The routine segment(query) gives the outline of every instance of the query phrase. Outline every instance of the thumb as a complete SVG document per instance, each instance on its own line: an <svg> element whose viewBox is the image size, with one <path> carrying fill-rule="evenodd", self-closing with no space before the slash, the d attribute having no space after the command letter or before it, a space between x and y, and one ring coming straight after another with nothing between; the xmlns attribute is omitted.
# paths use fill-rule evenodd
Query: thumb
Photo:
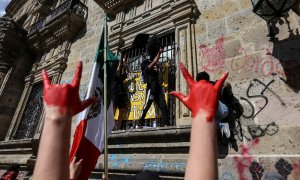
<svg viewBox="0 0 300 180"><path fill-rule="evenodd" d="M89 106L98 100L98 98L96 97L91 97L81 102L81 106L76 110L75 114L76 114L82 111Z"/></svg>
<svg viewBox="0 0 300 180"><path fill-rule="evenodd" d="M76 165L80 165L81 167L83 160L84 159L80 159L76 164Z"/></svg>
<svg viewBox="0 0 300 180"><path fill-rule="evenodd" d="M175 97L181 101L186 107L190 109L187 101L187 96L185 96L185 95L181 93L176 91L173 91L169 93L171 95Z"/></svg>
<svg viewBox="0 0 300 180"><path fill-rule="evenodd" d="M225 72L222 76L216 83L214 87L218 90L216 91L220 91L221 88L224 82L227 78L228 76L228 72Z"/></svg>

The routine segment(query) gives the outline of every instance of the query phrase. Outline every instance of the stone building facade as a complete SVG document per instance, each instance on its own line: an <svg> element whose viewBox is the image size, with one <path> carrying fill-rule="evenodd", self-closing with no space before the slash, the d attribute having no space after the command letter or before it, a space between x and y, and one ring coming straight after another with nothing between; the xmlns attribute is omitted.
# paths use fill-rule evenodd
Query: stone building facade
<svg viewBox="0 0 300 180"><path fill-rule="evenodd" d="M283 169L286 176L291 179L298 169L292 165L300 160L299 148L300 144L299 124L300 110L300 76L298 72L300 65L299 29L300 25L299 6L298 2L293 6L293 11L289 11L285 18L273 22L270 29L265 21L252 12L251 0L140 0L109 0L105 1L95 0L12 0L6 9L7 14L0 21L0 169L4 169L11 163L16 162L22 165L22 177L30 177L35 163L39 139L43 124L43 108L42 101L41 70L46 69L51 77L53 83L69 83L74 73L76 62L80 59L83 63L83 72L80 90L80 96L84 98L105 17L104 9L115 16L108 24L109 46L114 52L119 53L129 49L136 35L140 33L156 34L162 39L166 38L172 50L171 60L177 64L182 61L194 76L199 72L205 70L211 75L212 80L216 80L225 71L229 71L229 77L227 81L231 83L233 92L243 108L243 112L240 118L232 120L232 128L237 143L230 146L219 143L219 179L239 179L238 171L242 171L247 178L257 175L264 175L269 171L277 172ZM174 109L173 126L165 128L112 132L109 141L109 169L112 174L132 174L144 169L158 172L162 176L168 179L182 179L185 170L188 151L191 113L177 100ZM175 90L188 94L188 88L180 72L175 70ZM102 156L91 178L98 179L103 169L103 161ZM249 154L242 150L244 146L251 148ZM267 38L271 29L276 38ZM251 143L257 136L260 140L258 144ZM242 163L244 168L238 170L237 165Z"/></svg>

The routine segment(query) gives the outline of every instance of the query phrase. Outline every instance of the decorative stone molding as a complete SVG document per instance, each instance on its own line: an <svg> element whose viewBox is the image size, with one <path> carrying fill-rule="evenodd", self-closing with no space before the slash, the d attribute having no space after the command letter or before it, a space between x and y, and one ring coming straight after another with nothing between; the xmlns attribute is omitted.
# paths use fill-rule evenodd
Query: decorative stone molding
<svg viewBox="0 0 300 180"><path fill-rule="evenodd" d="M22 169L24 167L26 171L30 171L28 175L32 174L32 173L34 166L33 160L35 162L37 156L38 146L39 143L37 139L31 139L31 140L11 141L0 141L0 149L1 169L7 169L3 167L8 166L13 163L17 163L21 165Z"/></svg>
<svg viewBox="0 0 300 180"><path fill-rule="evenodd" d="M124 8L124 6L133 1L135 0L94 0L101 8L109 14L114 15L115 15L119 12Z"/></svg>
<svg viewBox="0 0 300 180"><path fill-rule="evenodd" d="M16 24L11 18L5 17L0 17L0 62L1 66L0 69L1 69L5 66L10 66L14 61L19 52L19 49L26 37L27 32Z"/></svg>
<svg viewBox="0 0 300 180"><path fill-rule="evenodd" d="M5 10L6 10L6 12L9 17L13 17L19 10L20 8L24 6L24 4L28 1L26 0L11 0L11 1L8 5Z"/></svg>
<svg viewBox="0 0 300 180"><path fill-rule="evenodd" d="M87 19L87 15L88 9L85 5L78 0L67 0L51 12L45 17L41 19L31 26L28 36L28 43L32 50L37 52L42 50L43 51L51 48L55 46L59 43L65 40L72 39L80 30L85 24Z"/></svg>
<svg viewBox="0 0 300 180"><path fill-rule="evenodd" d="M26 34L27 32L18 26L11 18L5 17L0 17L0 96L1 96L7 80L9 75L12 67L15 62L16 58L19 54L20 47L23 45L23 41L25 40Z"/></svg>
<svg viewBox="0 0 300 180"><path fill-rule="evenodd" d="M109 23L110 30L109 35L109 46L114 51L121 51L130 47L137 34L144 33L156 34L161 35L173 32L175 32L175 41L177 44L176 62L183 61L186 65L189 71L195 76L197 72L197 63L195 29L194 24L201 13L197 10L197 6L193 0L184 0L172 1L174 0L165 1L158 6L152 7L152 1L147 0L142 4L136 4L137 7L142 6L144 8L149 7L151 8L133 17L130 17L130 12L123 11L118 13L114 21ZM191 115L188 110L183 104L176 100L176 124L179 125L189 124L187 120ZM180 72L177 70L176 79L176 90L187 93L187 86L185 81ZM119 21L121 17L125 21ZM123 17L127 17L126 21ZM125 14L129 12L129 15Z"/></svg>

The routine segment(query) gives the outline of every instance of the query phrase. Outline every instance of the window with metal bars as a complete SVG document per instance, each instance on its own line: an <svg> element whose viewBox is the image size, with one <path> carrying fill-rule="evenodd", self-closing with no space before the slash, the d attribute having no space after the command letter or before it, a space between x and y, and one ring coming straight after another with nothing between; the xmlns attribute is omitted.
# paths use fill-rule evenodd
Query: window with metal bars
<svg viewBox="0 0 300 180"><path fill-rule="evenodd" d="M43 84L44 83L40 82L36 84L35 84L32 89L27 103L18 127L13 139L26 139L33 138L35 132L40 120L43 109L43 96L42 98L43 90Z"/></svg>
<svg viewBox="0 0 300 180"><path fill-rule="evenodd" d="M156 66L158 70L161 74L166 71L166 66L168 69L168 87L167 91L170 92L170 91L174 91L176 87L175 83L176 81L176 64L175 57L176 53L175 32L159 37L158 38L164 50L160 57L159 61ZM141 64L144 58L149 58L145 47L143 47L139 49L129 49L123 52L125 53L123 54L127 53L127 60L130 72L136 72L141 70ZM170 123L171 125L175 125L175 98L172 96L168 96L168 107L170 115ZM162 78L161 81L163 81Z"/></svg>
<svg viewBox="0 0 300 180"><path fill-rule="evenodd" d="M162 47L164 47L164 50L160 57L160 59L158 63L158 67L161 63L172 63L173 60L175 63L175 54L176 48L175 37L175 33L171 33L164 36L158 38L161 43ZM140 66L142 62L143 58L149 58L148 53L147 55L146 49L147 48L143 47L139 49L129 49L123 52L128 54L127 56L129 68L132 71L130 72L135 72L139 70L140 70L141 66Z"/></svg>

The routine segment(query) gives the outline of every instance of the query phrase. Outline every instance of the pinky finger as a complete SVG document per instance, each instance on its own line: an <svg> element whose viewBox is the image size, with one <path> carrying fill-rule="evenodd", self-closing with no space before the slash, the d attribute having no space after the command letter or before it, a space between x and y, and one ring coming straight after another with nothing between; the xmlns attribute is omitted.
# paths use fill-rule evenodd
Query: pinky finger
<svg viewBox="0 0 300 180"><path fill-rule="evenodd" d="M218 91L220 90L225 80L226 80L228 76L228 72L225 72L220 79L216 82L215 87Z"/></svg>

